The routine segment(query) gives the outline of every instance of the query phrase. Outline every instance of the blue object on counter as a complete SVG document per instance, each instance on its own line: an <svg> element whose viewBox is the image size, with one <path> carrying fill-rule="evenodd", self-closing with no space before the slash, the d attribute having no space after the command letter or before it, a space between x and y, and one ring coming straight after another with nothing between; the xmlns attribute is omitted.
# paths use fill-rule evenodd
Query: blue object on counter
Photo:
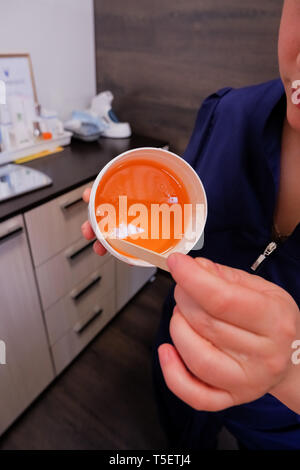
<svg viewBox="0 0 300 470"><path fill-rule="evenodd" d="M90 128L93 132L97 131L98 132L102 132L109 126L103 120L88 113L83 111L73 111L72 114L72 119L74 120L78 120L83 124L85 125L86 129Z"/></svg>
<svg viewBox="0 0 300 470"><path fill-rule="evenodd" d="M102 119L92 115L88 112L82 111L72 111L72 118L64 124L65 129L71 131L76 138L86 141L93 141L97 140L108 126L108 123L105 123Z"/></svg>

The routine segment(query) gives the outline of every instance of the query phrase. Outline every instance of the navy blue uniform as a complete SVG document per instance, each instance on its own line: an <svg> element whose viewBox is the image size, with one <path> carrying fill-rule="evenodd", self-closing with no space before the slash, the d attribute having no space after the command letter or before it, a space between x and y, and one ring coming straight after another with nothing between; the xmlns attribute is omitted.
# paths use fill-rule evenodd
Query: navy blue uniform
<svg viewBox="0 0 300 470"><path fill-rule="evenodd" d="M273 217L279 188L280 170L280 153L282 129L286 111L286 98L282 82L278 79L258 85L239 89L225 88L209 96L200 107L193 132L184 157L198 173L204 185L208 202L208 216L205 230L204 247L198 252L191 252L191 256L202 256L219 263L252 273L251 266L272 240ZM153 376L158 405L162 422L173 446L189 449L214 448L218 431L223 424L235 435L242 446L251 449L300 449L300 416L292 411L275 398L268 394L255 401L218 412L198 412L177 398L165 385L158 360L157 347L164 342L172 343L169 333L169 324L174 305L173 288L165 302L153 354ZM300 223L286 241L279 243L274 251L259 267L256 274L282 287L289 292L300 308Z"/></svg>

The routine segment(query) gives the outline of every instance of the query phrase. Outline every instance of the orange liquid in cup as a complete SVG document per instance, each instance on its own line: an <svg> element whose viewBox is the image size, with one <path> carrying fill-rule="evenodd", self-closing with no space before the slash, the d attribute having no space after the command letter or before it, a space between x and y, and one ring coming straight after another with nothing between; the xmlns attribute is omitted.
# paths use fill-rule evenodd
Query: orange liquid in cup
<svg viewBox="0 0 300 470"><path fill-rule="evenodd" d="M177 244L180 240L174 237L180 232L184 234L184 204L189 204L189 200L187 191L179 177L167 167L160 163L150 160L141 158L123 160L109 168L102 178L96 191L95 202L96 219L98 224L105 215L101 216L97 215L97 209L101 204L108 203L114 206L116 214L116 228L120 226L119 196L127 196L127 211L131 205L138 203L144 204L148 211L148 238L142 238L137 235L131 236L122 236L122 238L143 247L159 253L163 253L169 250ZM159 233L159 239L151 238L151 204L164 204L171 206L175 203L181 206L182 215L180 227L173 225L179 221L171 210L170 215L170 239L164 239L162 231L163 227L161 213L159 216L159 225L155 234ZM129 216L127 212L127 224L134 224L134 220L138 214ZM118 251L123 254L129 256L128 254Z"/></svg>

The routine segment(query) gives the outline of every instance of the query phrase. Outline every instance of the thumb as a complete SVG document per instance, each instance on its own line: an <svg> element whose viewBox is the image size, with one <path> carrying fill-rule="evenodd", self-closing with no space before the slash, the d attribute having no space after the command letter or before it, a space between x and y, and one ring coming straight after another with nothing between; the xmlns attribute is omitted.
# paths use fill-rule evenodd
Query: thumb
<svg viewBox="0 0 300 470"><path fill-rule="evenodd" d="M266 309L274 308L274 303L270 297L271 289L273 292L273 300L276 292L276 303L279 297L286 297L286 292L278 292L279 287L259 277L237 269L214 263L209 260L201 258L194 259L189 256L177 253L168 256L167 261L171 274L178 285L208 314L224 322L230 323L244 329L265 335L269 331L270 325L270 317L265 314Z"/></svg>
<svg viewBox="0 0 300 470"><path fill-rule="evenodd" d="M179 253L173 253L167 257L167 262L170 272L176 283L180 285L192 298L201 303L202 303L204 296L208 302L216 296L220 292L225 292L228 284L226 280L220 276L218 267L215 267L213 262L202 258L195 259L187 255Z"/></svg>
<svg viewBox="0 0 300 470"><path fill-rule="evenodd" d="M277 288L274 284L256 275L248 273L245 271L216 263L206 258L199 257L194 259L189 256L178 253L172 253L167 260L168 266L173 277L177 283L186 285L190 282L194 284L192 280L204 273L209 274L209 279L215 283L219 280L216 285L217 286L225 288L226 286L234 284L242 286L257 291L262 292L266 290L270 291Z"/></svg>
<svg viewBox="0 0 300 470"><path fill-rule="evenodd" d="M211 260L204 258L196 258L195 260L200 266L213 274L218 276L232 284L237 284L248 288L257 291L261 292L273 290L278 290L278 286L271 282L270 282L259 276L245 271L244 270L231 267L213 262Z"/></svg>

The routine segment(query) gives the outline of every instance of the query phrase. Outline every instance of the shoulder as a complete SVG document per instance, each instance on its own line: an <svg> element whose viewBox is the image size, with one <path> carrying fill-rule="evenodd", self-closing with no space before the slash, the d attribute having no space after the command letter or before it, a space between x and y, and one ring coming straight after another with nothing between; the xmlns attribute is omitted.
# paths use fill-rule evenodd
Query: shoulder
<svg viewBox="0 0 300 470"><path fill-rule="evenodd" d="M255 127L263 126L267 118L277 102L284 93L284 88L280 79L275 79L261 84L238 88L227 87L220 89L206 97L198 110L192 138L195 138L195 134L202 139L210 134L211 129L216 125L220 124L226 127L230 127L237 122L240 131L242 131L243 126L252 128L251 123Z"/></svg>
<svg viewBox="0 0 300 470"><path fill-rule="evenodd" d="M255 116L259 114L263 117L269 113L271 108L272 108L282 95L284 91L283 85L280 79L277 79L251 86L237 88L223 88L217 91L205 99L203 104L215 102L215 108L216 116L222 118L236 115L240 117L244 117Z"/></svg>
<svg viewBox="0 0 300 470"><path fill-rule="evenodd" d="M209 141L232 139L233 130L235 130L234 135L237 140L241 140L246 133L256 131L256 129L263 126L266 119L274 105L282 95L284 91L280 78L256 85L239 88L226 87L216 91L207 97L203 102L198 111L193 131L186 149L184 153L184 157L190 164L194 165L207 145Z"/></svg>

